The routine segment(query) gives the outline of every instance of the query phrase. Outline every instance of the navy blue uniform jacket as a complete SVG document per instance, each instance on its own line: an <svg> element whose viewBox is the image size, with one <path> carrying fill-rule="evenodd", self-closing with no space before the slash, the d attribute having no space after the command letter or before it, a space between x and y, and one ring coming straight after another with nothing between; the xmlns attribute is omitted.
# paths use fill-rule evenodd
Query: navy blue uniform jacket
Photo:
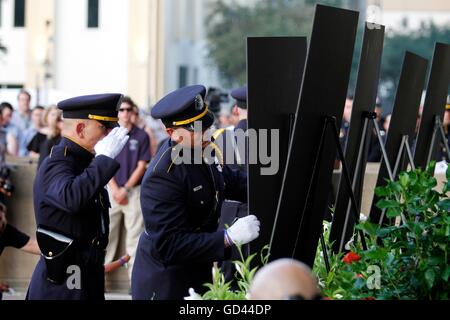
<svg viewBox="0 0 450 320"><path fill-rule="evenodd" d="M108 193L104 187L117 171L120 165L114 159L101 155L94 158L93 154L67 138L62 138L60 143L52 149L50 156L45 159L39 169L34 184L34 207L37 226L51 230L73 238L78 243L80 255L84 256L93 239L100 237L102 241L98 248L101 252L106 246L109 232L109 204ZM69 289L65 282L59 286L47 280L45 261L41 257L34 271L28 292L28 299L104 299L104 271L103 262L93 263L87 262L81 265L81 289Z"/></svg>
<svg viewBox="0 0 450 320"><path fill-rule="evenodd" d="M188 294L190 286L200 293L205 291L204 283L212 282L212 272L213 262L227 259L231 251L224 246L224 230L217 230L221 206L224 199L229 198L245 202L247 197L247 175L218 164L173 164L171 155L174 143L169 140L162 146L146 171L141 187L141 204L145 225L145 231L141 236L138 246L132 276L132 297L139 300L158 299L181 299Z"/></svg>

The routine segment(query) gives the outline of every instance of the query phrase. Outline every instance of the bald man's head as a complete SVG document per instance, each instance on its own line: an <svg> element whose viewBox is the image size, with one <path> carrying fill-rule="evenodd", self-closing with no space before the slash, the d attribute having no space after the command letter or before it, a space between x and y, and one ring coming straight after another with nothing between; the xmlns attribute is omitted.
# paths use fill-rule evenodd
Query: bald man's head
<svg viewBox="0 0 450 320"><path fill-rule="evenodd" d="M76 124L83 121L84 120L78 119L63 119L63 130L69 134L70 134L71 132L72 134L76 127Z"/></svg>
<svg viewBox="0 0 450 320"><path fill-rule="evenodd" d="M68 138L91 152L95 152L94 151L95 144L108 134L112 130L101 123L95 120L83 119L63 119L63 124L62 135L67 138Z"/></svg>
<svg viewBox="0 0 450 320"><path fill-rule="evenodd" d="M320 293L316 280L309 267L301 262L291 259L279 259L268 264L259 270L256 274L250 288L250 298L253 300L278 300L289 299L289 297L301 297L306 300L315 299Z"/></svg>

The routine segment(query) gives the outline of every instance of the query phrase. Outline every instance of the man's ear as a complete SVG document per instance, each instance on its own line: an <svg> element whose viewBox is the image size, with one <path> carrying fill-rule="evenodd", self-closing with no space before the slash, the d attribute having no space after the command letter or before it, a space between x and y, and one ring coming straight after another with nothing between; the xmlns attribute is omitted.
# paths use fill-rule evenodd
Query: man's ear
<svg viewBox="0 0 450 320"><path fill-rule="evenodd" d="M77 136L81 138L84 138L84 131L83 133L85 126L85 124L81 122L80 122L76 124L76 129L75 127L77 135Z"/></svg>
<svg viewBox="0 0 450 320"><path fill-rule="evenodd" d="M177 142L175 143L180 143L183 139L183 137L173 128L166 128L166 131L170 137L172 141Z"/></svg>

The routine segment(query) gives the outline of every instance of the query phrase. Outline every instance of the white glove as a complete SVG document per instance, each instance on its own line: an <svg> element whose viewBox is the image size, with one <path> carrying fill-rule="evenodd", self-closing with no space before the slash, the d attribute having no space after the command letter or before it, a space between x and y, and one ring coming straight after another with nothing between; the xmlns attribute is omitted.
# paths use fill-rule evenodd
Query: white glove
<svg viewBox="0 0 450 320"><path fill-rule="evenodd" d="M184 300L203 300L201 296L197 293L195 291L193 288L190 288L189 291L189 296L184 297Z"/></svg>
<svg viewBox="0 0 450 320"><path fill-rule="evenodd" d="M104 155L114 159L121 151L125 145L129 138L128 133L128 129L121 127L116 127L105 137L96 144L94 148L97 157L99 155Z"/></svg>
<svg viewBox="0 0 450 320"><path fill-rule="evenodd" d="M435 174L445 174L447 170L448 166L446 161L445 160L443 161L437 162L435 166Z"/></svg>
<svg viewBox="0 0 450 320"><path fill-rule="evenodd" d="M259 236L260 226L260 222L255 215L250 215L239 219L230 227L226 230L227 234L230 239L234 244L241 245L246 244L257 238Z"/></svg>

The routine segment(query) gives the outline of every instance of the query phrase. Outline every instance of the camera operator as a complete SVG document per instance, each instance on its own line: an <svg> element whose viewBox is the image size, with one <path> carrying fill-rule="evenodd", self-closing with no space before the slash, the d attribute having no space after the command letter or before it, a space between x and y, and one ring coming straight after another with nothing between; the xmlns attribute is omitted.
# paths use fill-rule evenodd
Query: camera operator
<svg viewBox="0 0 450 320"><path fill-rule="evenodd" d="M11 181L10 178L10 169L7 167L2 163L0 165L0 192L2 197L6 196L10 197L12 194L14 190L14 186Z"/></svg>

